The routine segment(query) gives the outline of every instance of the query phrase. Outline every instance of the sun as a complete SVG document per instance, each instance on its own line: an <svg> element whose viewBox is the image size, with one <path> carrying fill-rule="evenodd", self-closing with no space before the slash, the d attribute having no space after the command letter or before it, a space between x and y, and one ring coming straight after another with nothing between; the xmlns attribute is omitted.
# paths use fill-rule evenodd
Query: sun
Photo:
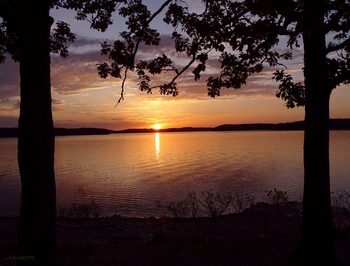
<svg viewBox="0 0 350 266"><path fill-rule="evenodd" d="M161 125L159 124L155 124L152 126L154 130L158 130L161 129Z"/></svg>

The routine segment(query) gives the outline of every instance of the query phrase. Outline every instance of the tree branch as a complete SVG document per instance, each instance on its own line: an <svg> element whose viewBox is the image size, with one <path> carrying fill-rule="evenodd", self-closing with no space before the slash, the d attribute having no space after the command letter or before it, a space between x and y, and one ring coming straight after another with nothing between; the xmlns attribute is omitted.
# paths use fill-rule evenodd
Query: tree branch
<svg viewBox="0 0 350 266"><path fill-rule="evenodd" d="M143 24L143 27L141 31L142 33L140 37L138 39L135 46L133 54L131 59L132 63L132 65L134 65L134 61L140 44L145 30L157 15L159 15L166 6L172 2L172 0L167 0L166 2L162 4L158 10L147 20L145 24ZM130 66L126 66L124 74L124 77L122 82L120 98L119 98L115 106L116 108L121 101L122 100L124 100L125 82L126 82L128 70L130 69Z"/></svg>
<svg viewBox="0 0 350 266"><path fill-rule="evenodd" d="M334 5L332 5L332 10L336 10L336 12L331 13L331 18L325 26L325 34L328 33L333 30L338 31L343 29L344 28L343 26L338 24L340 20L343 16L346 16L347 18L349 11L350 13L350 5L345 4L344 1L340 0L342 1L336 1Z"/></svg>
<svg viewBox="0 0 350 266"><path fill-rule="evenodd" d="M125 84L127 77L128 68L126 67L125 71L124 72L124 77L122 83L121 89L122 87L122 89L120 97L117 102L115 106L113 107L116 108L121 101L125 99L124 98Z"/></svg>
<svg viewBox="0 0 350 266"><path fill-rule="evenodd" d="M194 62L196 59L196 55L197 54L193 53L192 58L188 64L183 68L182 69L182 70L178 72L174 78L172 79L170 83L167 84L171 85L175 82L177 78L183 74Z"/></svg>
<svg viewBox="0 0 350 266"><path fill-rule="evenodd" d="M350 46L350 37L341 43L337 45L327 47L326 52L326 54L330 54L329 53L337 51L344 48L348 46Z"/></svg>
<svg viewBox="0 0 350 266"><path fill-rule="evenodd" d="M350 82L350 70L347 70L347 71L340 73L342 74L337 75L332 79L331 80L331 90L335 88L341 84L344 83Z"/></svg>
<svg viewBox="0 0 350 266"><path fill-rule="evenodd" d="M149 25L153 20L168 4L172 2L172 0L167 0L146 22L144 25L143 23L143 27L141 31L142 33L140 37L139 37L137 42L136 43L134 51L132 58L132 60L133 62L135 58L138 51L138 48L140 44L141 40L142 39L145 28L149 26Z"/></svg>
<svg viewBox="0 0 350 266"><path fill-rule="evenodd" d="M158 14L159 15L162 10L169 4L173 1L171 0L167 0L166 2L162 4L162 5L149 19L146 23L147 23L148 26Z"/></svg>

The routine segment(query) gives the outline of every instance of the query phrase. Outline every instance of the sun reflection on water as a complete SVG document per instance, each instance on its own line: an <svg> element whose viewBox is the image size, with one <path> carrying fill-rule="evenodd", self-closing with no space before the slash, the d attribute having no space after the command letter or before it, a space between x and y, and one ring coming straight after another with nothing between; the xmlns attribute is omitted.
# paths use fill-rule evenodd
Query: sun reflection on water
<svg viewBox="0 0 350 266"><path fill-rule="evenodd" d="M156 158L159 159L160 155L160 137L158 132L156 133L155 134L155 144Z"/></svg>

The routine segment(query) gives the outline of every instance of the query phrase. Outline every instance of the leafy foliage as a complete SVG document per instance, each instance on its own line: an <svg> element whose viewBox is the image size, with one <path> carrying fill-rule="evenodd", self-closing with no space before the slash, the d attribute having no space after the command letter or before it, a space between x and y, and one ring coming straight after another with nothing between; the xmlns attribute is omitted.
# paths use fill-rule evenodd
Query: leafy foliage
<svg viewBox="0 0 350 266"><path fill-rule="evenodd" d="M3 20L0 24L0 63L4 63L6 58L5 53L9 53L14 61L18 61L19 59L19 50L17 37L15 33L12 28L8 26L8 22L4 21Z"/></svg>
<svg viewBox="0 0 350 266"><path fill-rule="evenodd" d="M51 47L51 52L54 53L60 54L61 57L67 57L69 53L67 48L64 44L67 42L74 42L76 38L76 35L70 31L70 27L67 23L60 21L59 20L56 24L56 28L53 29L53 32L50 37L51 44L50 49Z"/></svg>
<svg viewBox="0 0 350 266"><path fill-rule="evenodd" d="M103 1L95 0L77 0L79 1L71 0L56 0L55 3L56 7L61 7L67 9L72 9L76 11L76 20L86 20L91 23L91 28L104 32L113 22L111 18L113 14L120 5L127 2L126 0L107 0Z"/></svg>
<svg viewBox="0 0 350 266"><path fill-rule="evenodd" d="M215 59L222 65L220 75L209 75L206 81L209 97L221 96L221 88L242 88L249 76L261 72L266 67L284 67L282 60L291 60L293 56L293 47L300 47L299 40L304 32L303 21L304 3L299 0L287 0L282 2L277 0L251 0L241 1L221 0L217 1L209 0L202 1L202 12L191 12L185 2L178 0L168 0L163 2L153 14L141 0L119 0L115 1L83 0L76 1L68 0L51 1L51 7L76 10L76 19L89 21L92 29L104 31L113 23L112 16L115 11L125 18L128 30L120 33L120 38L112 44L102 43L101 53L108 56L111 61L97 64L98 74L103 78L110 76L117 78L123 78L121 99L123 98L124 86L128 71L134 71L138 74L140 81L138 85L141 91L150 93L157 88L161 94L175 96L179 94L176 79L190 68L195 80L198 81L206 70L208 60ZM329 91L343 83L350 83L350 41L349 37L350 23L347 15L350 9L349 1L330 0L325 2L324 25L323 32L329 36L326 51L329 79ZM163 21L174 29L172 36L176 55L184 54L190 59L185 66L178 66L169 55L164 54L153 59L136 62L136 58L140 45L157 46L162 42L158 30L150 27L151 22L163 13ZM18 60L18 44L16 40L16 28L11 19L17 8L10 0L0 0L0 15L3 19L0 25L0 62L4 62L6 53L10 53L14 59ZM276 96L286 101L286 108L303 107L305 95L303 82L294 82L292 76L281 69L274 72L273 79L280 83ZM51 35L51 51L64 57L69 54L65 43L74 41L75 35L71 33L68 24L58 21ZM153 85L151 76L161 74L167 72L175 73L168 83ZM282 50L278 47L282 38L286 38L287 48Z"/></svg>
<svg viewBox="0 0 350 266"><path fill-rule="evenodd" d="M202 1L202 12L190 12L188 5L180 0L165 0L153 14L141 0L119 0L115 1L81 0L77 1L67 0L52 1L52 7L76 10L76 19L89 21L92 29L104 31L113 23L112 16L115 11L126 19L127 31L120 32L120 38L111 44L104 42L101 46L101 53L108 56L110 61L96 64L100 78L114 77L123 79L121 98L123 100L124 86L129 71L135 71L140 79L138 86L141 91L152 93L156 88L161 94L175 96L179 94L176 79L190 69L197 82L206 71L208 60L217 60L221 65L221 72L217 75L209 75L206 80L208 95L212 97L220 96L222 88L231 88L238 89L245 85L249 76L261 72L266 67L282 68L274 72L273 79L280 83L275 96L285 101L287 109L305 105L305 90L302 82L294 82L291 74L285 72L286 68L282 62L293 58L293 48L299 47L304 28L303 20L304 4L299 0L287 0L282 2L277 0L251 0L241 1L221 0L217 1L207 0ZM350 9L350 2L333 0L325 3L324 21L325 19L324 34L333 37L328 39L326 53L329 78L329 91L343 83L350 83L350 44L349 35L350 23L347 15ZM147 60L136 60L140 45L156 46L160 45L161 39L158 29L149 27L155 18L164 14L163 21L173 28L172 37L176 57L183 53L189 60L185 66L178 66L173 58L166 54ZM6 53L10 53L14 59L18 61L18 50L14 26L8 24L8 18L14 9L11 1L1 0L0 6L3 10L0 14L5 19L0 25L0 62L4 62ZM69 25L59 21L51 36L51 51L64 57L69 54L65 43L74 41L75 35L70 32ZM173 73L173 77L164 84L153 84L151 76L169 73ZM278 46L284 37L287 45L282 51Z"/></svg>
<svg viewBox="0 0 350 266"><path fill-rule="evenodd" d="M305 91L303 82L294 82L291 74L285 72L283 61L293 59L293 48L300 46L300 39L304 31L303 17L304 7L303 1L295 0L280 1L276 0L253 0L239 1L221 0L217 1L203 0L202 12L191 12L185 2L174 0L168 0L163 3L153 15L141 1L129 1L119 10L119 14L127 19L128 32L119 33L121 38L106 50L106 44L102 45L103 54L107 54L113 63L100 63L98 67L100 76L105 79L108 75L119 78L123 78L121 99L123 98L124 86L128 71L134 71L138 74L140 81L138 85L140 90L151 94L154 89L158 89L161 94L177 96L179 92L176 83L176 79L185 72L191 69L194 78L197 82L206 71L208 60L217 60L221 65L221 71L219 75L209 75L206 81L209 97L221 96L221 88L231 88L238 89L245 85L249 76L261 72L266 67L282 68L275 71L272 78L280 84L275 95L285 101L287 109L305 105ZM347 15L350 8L349 1L326 1L324 16L325 21L324 34L330 36L325 56L327 56L329 79L329 91L343 83L348 83L350 79L350 59L349 20ZM182 54L188 57L188 63L184 66L176 66L176 61L166 54L147 61L143 60L136 62L135 56L139 50L140 43L156 46L160 44L160 36L157 29L153 29L149 26L153 19L161 14L166 9L163 21L174 29L172 36L176 56ZM161 74L169 71L174 74L166 84L157 84L153 85L151 76ZM286 47L282 51L279 47L282 37L286 42ZM124 76L120 75L121 69L125 69Z"/></svg>
<svg viewBox="0 0 350 266"><path fill-rule="evenodd" d="M294 108L295 106L299 107L300 106L304 106L305 102L304 100L305 98L305 93L304 86L300 83L302 82L294 83L291 75L284 72L284 70L279 71L277 70L274 74L274 75L273 79L277 81L278 82L280 82L279 89L276 93L276 96L286 101L286 107L289 108Z"/></svg>

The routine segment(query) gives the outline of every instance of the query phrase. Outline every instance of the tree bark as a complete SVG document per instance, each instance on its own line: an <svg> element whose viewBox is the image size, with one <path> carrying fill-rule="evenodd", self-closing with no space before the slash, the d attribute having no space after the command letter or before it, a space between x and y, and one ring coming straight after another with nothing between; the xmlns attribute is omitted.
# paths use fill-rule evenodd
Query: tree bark
<svg viewBox="0 0 350 266"><path fill-rule="evenodd" d="M37 0L33 1L22 0L18 5L16 22L15 26L20 44L20 94L21 98L19 124L18 151L18 162L21 180L21 206L19 232L17 248L19 259L17 265L57 265L55 220L56 216L56 194L54 168L54 142L53 123L51 105L50 64L50 47L49 40L50 30L53 20L49 15L50 1Z"/></svg>
<svg viewBox="0 0 350 266"><path fill-rule="evenodd" d="M322 9L322 1L316 0L306 0L303 27L304 57L305 97L305 120L304 143L304 186L301 241L295 257L305 265L340 265L334 247L332 234L331 213L330 186L329 143L329 103L331 90L327 74L325 36L322 30L324 17L324 12Z"/></svg>

